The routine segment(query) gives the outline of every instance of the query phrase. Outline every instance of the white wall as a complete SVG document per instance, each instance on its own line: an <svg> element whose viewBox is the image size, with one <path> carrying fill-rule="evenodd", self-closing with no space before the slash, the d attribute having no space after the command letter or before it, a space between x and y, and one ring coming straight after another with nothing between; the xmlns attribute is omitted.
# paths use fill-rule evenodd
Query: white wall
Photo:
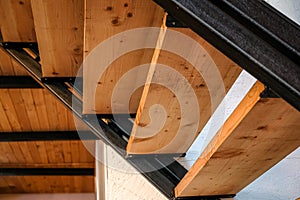
<svg viewBox="0 0 300 200"><path fill-rule="evenodd" d="M274 7L283 13L291 19L299 24L300 24L300 1L298 0L264 0Z"/></svg>
<svg viewBox="0 0 300 200"><path fill-rule="evenodd" d="M107 172L107 183L106 200L122 200L126 199L131 200L166 200L167 198L162 194L140 174L120 156L116 153L109 147L107 147L107 161L108 165Z"/></svg>

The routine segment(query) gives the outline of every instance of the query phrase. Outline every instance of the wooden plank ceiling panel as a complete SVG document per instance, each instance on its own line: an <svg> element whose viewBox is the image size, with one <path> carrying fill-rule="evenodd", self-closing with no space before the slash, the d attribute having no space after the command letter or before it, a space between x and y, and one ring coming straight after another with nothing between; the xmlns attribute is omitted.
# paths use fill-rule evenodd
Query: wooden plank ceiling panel
<svg viewBox="0 0 300 200"><path fill-rule="evenodd" d="M134 125L127 148L127 154L146 154L169 153L185 153L199 133L203 128L216 108L241 72L241 68L236 64L196 34L189 29L176 29L175 30L185 34L196 41L204 49L202 58L199 57L199 51L192 50L193 48L188 49L191 60L199 60L201 70L197 71L195 67L185 59L174 53L165 51L161 51L158 58L157 63L166 65L175 70L187 81L185 84L168 70L164 75L160 68L155 69L153 74L147 75L153 80L162 80L164 76L170 78L165 86L151 83L148 92L144 93L142 98ZM162 113L155 117L152 123L149 115L151 106L158 104L163 106L167 115L165 123L160 126L160 121L164 121ZM190 84L199 107L199 113L195 114L200 118L199 122L186 116L197 112L195 107L190 102L194 98L192 94L182 97L186 92ZM213 86L213 89L208 87L209 82L203 78L203 74L208 74L209 78L213 80L213 84L219 83L224 84L224 90L223 94L219 91L220 87ZM209 74L208 69L213 68L216 64L216 71L220 76L220 80L215 77L217 74ZM173 93L170 88L177 90L177 94ZM183 108L183 104L190 103L190 105ZM214 98L214 102L212 104L212 98Z"/></svg>
<svg viewBox="0 0 300 200"><path fill-rule="evenodd" d="M64 106L53 96L47 91L43 89L0 89L0 131L6 132L13 131L53 131L76 130L76 129L72 112L70 111ZM85 125L81 122L75 118L79 130L86 130Z"/></svg>
<svg viewBox="0 0 300 200"><path fill-rule="evenodd" d="M0 155L0 168L94 168L94 157L90 154L81 141L48 141L46 142L40 141L36 142L1 142L0 145L1 154ZM94 141L85 141L85 143L88 143L89 147L94 147Z"/></svg>
<svg viewBox="0 0 300 200"><path fill-rule="evenodd" d="M101 1L95 0L86 0L85 21L84 53L86 58L97 45L116 34L120 33L127 30L143 27L159 27L161 26L164 13L162 9L151 0L133 0L129 1L121 0L105 0ZM95 82L89 78L89 74L94 74L96 63L83 68L84 81L83 100L83 111L85 115L94 112L100 114L112 114L111 101L112 93L117 82L125 73L137 66L146 63L150 63L153 55L153 49L145 49L131 52L128 53L115 60L106 70L102 76ZM127 113L129 108L129 113L136 113L141 93L140 89L132 98L129 105L120 104L116 110L113 111L117 114L120 113ZM121 92L125 93L129 91L134 87L136 78L140 76L139 72L131 74L131 81L124 85ZM95 97L93 94L94 85L97 88ZM119 98L123 98L122 94L120 94L117 99ZM97 102L94 109L93 102ZM116 53L119 50L115 49Z"/></svg>
<svg viewBox="0 0 300 200"><path fill-rule="evenodd" d="M0 76L14 76L12 75L20 76L24 76L28 75L28 74L25 69L24 69L12 58L6 53L4 49L0 47Z"/></svg>
<svg viewBox="0 0 300 200"><path fill-rule="evenodd" d="M83 35L83 24L84 0L76 0L72 1L66 0L55 1L51 0L32 0L32 9L39 50L41 61L43 77L75 77L79 68L82 63Z"/></svg>
<svg viewBox="0 0 300 200"><path fill-rule="evenodd" d="M90 193L94 192L94 176L0 176L0 193Z"/></svg>
<svg viewBox="0 0 300 200"><path fill-rule="evenodd" d="M228 119L220 130L209 144L193 166L188 172L175 189L176 196L180 197L187 196L199 196L216 195L235 194L241 190L273 166L298 147L300 144L299 132L300 128L300 113L295 109L283 100L279 98L265 98L261 99L259 95L265 89L261 83L257 82Z"/></svg>
<svg viewBox="0 0 300 200"><path fill-rule="evenodd" d="M34 28L33 19L31 8L31 0L0 0L0 27L3 39L3 41L8 42L35 42L36 40L35 32Z"/></svg>

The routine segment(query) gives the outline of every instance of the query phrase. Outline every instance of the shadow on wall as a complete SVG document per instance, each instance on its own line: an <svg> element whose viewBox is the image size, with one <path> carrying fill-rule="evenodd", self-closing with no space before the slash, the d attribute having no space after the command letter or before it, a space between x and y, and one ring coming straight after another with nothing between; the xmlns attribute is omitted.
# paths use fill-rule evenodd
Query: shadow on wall
<svg viewBox="0 0 300 200"><path fill-rule="evenodd" d="M235 200L246 200L250 199L261 200L271 200L269 199L278 200L299 200L300 194L300 170L299 172L300 166L300 148L296 150L268 171L256 180L241 191L235 198Z"/></svg>

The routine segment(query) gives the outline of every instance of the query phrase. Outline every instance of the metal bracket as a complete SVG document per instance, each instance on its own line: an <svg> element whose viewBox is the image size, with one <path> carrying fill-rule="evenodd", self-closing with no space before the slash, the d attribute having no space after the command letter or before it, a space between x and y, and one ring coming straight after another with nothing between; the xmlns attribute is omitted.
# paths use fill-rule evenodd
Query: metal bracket
<svg viewBox="0 0 300 200"><path fill-rule="evenodd" d="M43 83L59 82L71 82L69 83L74 84L74 82L76 78L77 77L42 77L41 79Z"/></svg>
<svg viewBox="0 0 300 200"><path fill-rule="evenodd" d="M35 54L35 56L34 60L38 62L40 61L39 51L38 48L38 44L35 42L3 42L1 39L2 43L1 41L1 46L6 49L21 49L25 48L26 49L30 49L33 54Z"/></svg>
<svg viewBox="0 0 300 200"><path fill-rule="evenodd" d="M187 26L173 17L172 15L168 14L167 17L166 21L166 25L167 27L176 28L187 28Z"/></svg>
<svg viewBox="0 0 300 200"><path fill-rule="evenodd" d="M38 52L38 44L35 42L2 42L3 47L9 49L23 48L27 48L34 49Z"/></svg>
<svg viewBox="0 0 300 200"><path fill-rule="evenodd" d="M265 89L260 95L261 98L280 98L270 87L266 86L265 85Z"/></svg>

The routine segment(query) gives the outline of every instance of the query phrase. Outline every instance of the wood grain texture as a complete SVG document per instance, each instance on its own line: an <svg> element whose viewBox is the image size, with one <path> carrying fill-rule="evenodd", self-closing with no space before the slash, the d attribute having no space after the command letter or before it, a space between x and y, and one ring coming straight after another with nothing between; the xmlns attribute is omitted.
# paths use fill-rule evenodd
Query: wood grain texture
<svg viewBox="0 0 300 200"><path fill-rule="evenodd" d="M47 91L43 89L0 89L0 131L6 132L7 131L55 131L72 130L76 130L74 120L78 125L77 129L82 130L87 130L84 124L76 119L74 119L72 112L68 110L52 95Z"/></svg>
<svg viewBox="0 0 300 200"><path fill-rule="evenodd" d="M162 19L164 15L163 10L153 2L149 0L132 0L128 1L122 0L118 1L114 0L105 0L101 1L93 0L86 0L85 21L85 29L84 52L86 58L98 44L118 33L136 28L147 27L160 27L162 23ZM103 75L95 82L88 78L84 78L83 111L85 115L95 111L96 113L103 114L112 114L111 101L112 92L117 81L127 72L137 66L146 63L150 63L154 50L148 49L131 52L115 60L106 70ZM129 113L136 113L141 93L136 93L137 97L132 97L130 105L119 105L117 109L113 112L120 113L127 113L129 108ZM135 83L136 78L140 76L139 72L132 75L131 81L123 85L122 91L125 93L131 90ZM94 66L98 63L94 63L93 66L85 67L84 65L83 71L84 77L88 77L89 74L95 73ZM94 84L97 84L97 89L95 99L93 93ZM93 101L97 102L95 108L91 105ZM120 94L118 98L122 98L122 94ZM113 50L117 52L118 48Z"/></svg>
<svg viewBox="0 0 300 200"><path fill-rule="evenodd" d="M89 193L94 192L94 176L0 176L0 193Z"/></svg>
<svg viewBox="0 0 300 200"><path fill-rule="evenodd" d="M191 38L203 48L200 59L199 52L191 49L185 49L190 52L189 55L193 60L199 60L200 71L198 71L195 66L180 56L168 51L161 51L158 58L157 63L171 67L172 70L165 72L160 68L155 69L153 74L148 73L148 79L150 75L152 80L166 80L165 86L152 83L147 93L143 93L139 106L138 112L127 148L127 154L134 154L181 153L185 153L199 133L203 128L216 108L241 72L241 68L236 64L196 34L189 29L171 29L180 32ZM213 83L220 83L224 88L224 92L219 91L220 87L209 88L209 83L204 77L215 64L216 70L220 76L220 80L212 75L206 76L213 80ZM159 116L152 117L152 122L149 113L158 111L151 111L151 107L157 104L163 106L167 117L164 119L162 112ZM195 114L201 120L197 121L191 117L194 112L199 112ZM178 72L186 82L182 81L179 77L175 75L174 71ZM196 98L197 104L196 106L191 103L191 98ZM186 93L189 87L193 89L192 93ZM162 120L165 120L164 125L159 125ZM184 104L190 104L185 107ZM171 88L175 88L171 92Z"/></svg>
<svg viewBox="0 0 300 200"><path fill-rule="evenodd" d="M286 102L280 98L260 99L259 95L263 88L260 83L256 83L255 85L225 123L222 128L216 135L193 166L175 189L176 196L180 197L185 196L201 196L214 195L235 194L237 193L277 163L294 150L300 145L299 134L300 124L299 126L300 117L300 113Z"/></svg>
<svg viewBox="0 0 300 200"><path fill-rule="evenodd" d="M3 39L3 41L8 42L35 42L36 40L31 7L31 0L0 0L0 27Z"/></svg>
<svg viewBox="0 0 300 200"><path fill-rule="evenodd" d="M0 157L0 168L5 167L11 167L13 166L17 168L28 167L38 167L42 168L55 167L87 167L94 168L94 157L90 154L81 141L51 141L43 142L1 142L0 145L1 152ZM96 145L91 140L89 145Z"/></svg>
<svg viewBox="0 0 300 200"><path fill-rule="evenodd" d="M95 162L94 158L87 150L81 141L50 141L44 142L41 141L37 142L0 142L0 168L95 168ZM94 176L0 176L0 193L66 193L89 192L94 192ZM94 141L86 141L90 147L95 145Z"/></svg>
<svg viewBox="0 0 300 200"><path fill-rule="evenodd" d="M41 60L43 77L75 77L79 68L82 63L83 35L83 23L84 1L80 0L76 0L72 1L66 0L55 1L51 0L32 0L32 9L35 27Z"/></svg>
<svg viewBox="0 0 300 200"><path fill-rule="evenodd" d="M2 47L0 47L0 75L3 76L12 76L14 75L19 76L23 76L28 75L28 74L24 68L12 58L8 55Z"/></svg>

